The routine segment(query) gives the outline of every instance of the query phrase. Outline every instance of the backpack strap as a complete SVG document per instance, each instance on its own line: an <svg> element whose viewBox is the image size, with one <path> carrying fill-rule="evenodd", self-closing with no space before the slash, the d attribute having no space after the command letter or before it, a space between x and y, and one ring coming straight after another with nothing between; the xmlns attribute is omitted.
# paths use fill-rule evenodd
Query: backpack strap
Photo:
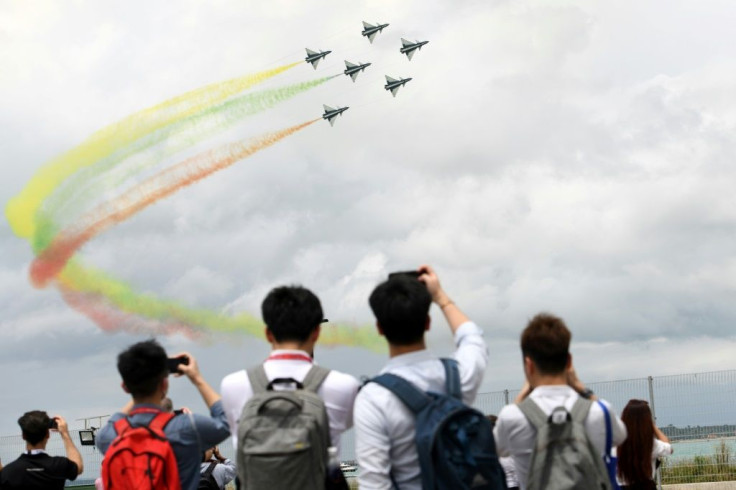
<svg viewBox="0 0 736 490"><path fill-rule="evenodd" d="M158 435L164 437L165 437L164 430L165 426L176 416L172 413L164 412L160 412L149 422L148 427Z"/></svg>
<svg viewBox="0 0 736 490"><path fill-rule="evenodd" d="M247 374L249 378L254 395L258 393L266 392L269 384L269 381L264 368L263 364L259 364L259 365L247 370Z"/></svg>
<svg viewBox="0 0 736 490"><path fill-rule="evenodd" d="M584 423L593 402L580 396L573 406L570 412L572 420L576 422Z"/></svg>
<svg viewBox="0 0 736 490"><path fill-rule="evenodd" d="M202 474L202 478L206 480L207 479L211 476L215 468L218 463L217 461L212 461L206 470L205 473Z"/></svg>
<svg viewBox="0 0 736 490"><path fill-rule="evenodd" d="M312 365L302 382L303 389L316 393L319 388L327 376L330 372L330 370L326 368L316 365Z"/></svg>
<svg viewBox="0 0 736 490"><path fill-rule="evenodd" d="M458 364L456 360L447 358L442 358L441 361L445 370L446 382L446 390L449 395L458 400L462 401L462 392Z"/></svg>
<svg viewBox="0 0 736 490"><path fill-rule="evenodd" d="M534 427L539 430L547 424L548 417L542 410L530 397L526 397L522 402L517 404L518 407L525 416Z"/></svg>
<svg viewBox="0 0 736 490"><path fill-rule="evenodd" d="M121 434L131 427L131 425L126 416L114 422L114 429L116 434L119 435Z"/></svg>
<svg viewBox="0 0 736 490"><path fill-rule="evenodd" d="M390 373L385 373L371 379L371 381L377 383L390 391L395 395L415 414L420 412L430 401L429 397L424 393L415 387L413 384L401 377Z"/></svg>

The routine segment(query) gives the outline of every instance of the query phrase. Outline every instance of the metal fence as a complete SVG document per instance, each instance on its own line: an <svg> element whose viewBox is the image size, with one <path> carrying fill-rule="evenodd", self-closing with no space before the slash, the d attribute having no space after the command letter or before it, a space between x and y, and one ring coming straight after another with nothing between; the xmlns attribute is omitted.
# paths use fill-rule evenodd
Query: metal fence
<svg viewBox="0 0 736 490"><path fill-rule="evenodd" d="M672 441L675 453L663 462L660 475L662 484L736 481L736 370L722 371L591 383L587 384L600 397L610 402L618 414L630 399L635 398L648 401L655 415L657 424ZM90 484L99 474L102 456L93 446L79 446L79 431L71 431L71 435L83 456L86 471L71 485ZM474 406L487 414L497 414L504 405L512 403L519 390L505 390L478 394ZM0 437L0 457L4 463L14 460L26 447L20 435ZM341 443L341 456L343 460L355 460L353 430L344 433ZM64 450L60 437L54 434L49 441L47 452L53 455L64 455ZM228 439L219 447L224 456L233 458L232 445Z"/></svg>

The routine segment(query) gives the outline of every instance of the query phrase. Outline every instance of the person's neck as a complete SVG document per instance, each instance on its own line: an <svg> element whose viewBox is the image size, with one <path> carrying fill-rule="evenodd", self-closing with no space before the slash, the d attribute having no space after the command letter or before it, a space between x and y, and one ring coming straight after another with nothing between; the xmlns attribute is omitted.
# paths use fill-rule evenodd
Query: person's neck
<svg viewBox="0 0 736 490"><path fill-rule="evenodd" d="M159 393L154 393L153 395L142 397L134 397L134 405L147 404L151 404L161 406L161 403L164 397Z"/></svg>
<svg viewBox="0 0 736 490"><path fill-rule="evenodd" d="M272 342L272 350L296 350L303 351L310 355L312 355L314 348L314 344L309 342L287 341L282 342Z"/></svg>
<svg viewBox="0 0 736 490"><path fill-rule="evenodd" d="M37 444L33 445L27 442L26 443L26 449L27 451L36 450L44 450L45 452L47 441L48 440L43 440Z"/></svg>
<svg viewBox="0 0 736 490"><path fill-rule="evenodd" d="M397 345L389 343L389 357L392 358L401 355L423 350L426 350L426 344L423 338L422 340L416 343L411 344L407 345Z"/></svg>
<svg viewBox="0 0 736 490"><path fill-rule="evenodd" d="M542 374L540 373L535 375L531 378L529 380L530 385L534 387L542 386L563 385L567 385L567 376L565 372L558 374Z"/></svg>

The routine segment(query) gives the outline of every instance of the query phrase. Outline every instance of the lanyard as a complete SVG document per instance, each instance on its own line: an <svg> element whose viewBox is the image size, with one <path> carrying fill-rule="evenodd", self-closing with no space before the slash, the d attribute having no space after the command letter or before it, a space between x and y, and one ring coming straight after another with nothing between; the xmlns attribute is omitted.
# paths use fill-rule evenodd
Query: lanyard
<svg viewBox="0 0 736 490"><path fill-rule="evenodd" d="M281 353L277 354L273 354L268 357L265 361L278 360L296 360L305 361L311 363L313 362L312 358L306 354L292 353Z"/></svg>

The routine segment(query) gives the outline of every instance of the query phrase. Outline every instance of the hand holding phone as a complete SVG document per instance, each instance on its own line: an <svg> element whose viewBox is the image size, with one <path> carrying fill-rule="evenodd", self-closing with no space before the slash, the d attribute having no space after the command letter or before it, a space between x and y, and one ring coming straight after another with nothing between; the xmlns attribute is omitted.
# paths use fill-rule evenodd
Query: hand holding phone
<svg viewBox="0 0 736 490"><path fill-rule="evenodd" d="M189 365L189 359L186 355L182 355L177 357L168 359L168 365L169 373L174 374L181 374L179 367L181 365Z"/></svg>
<svg viewBox="0 0 736 490"><path fill-rule="evenodd" d="M408 271L400 271L389 273L388 278L389 280L400 277L406 277L416 279L418 279L422 272L415 270L410 270Z"/></svg>

